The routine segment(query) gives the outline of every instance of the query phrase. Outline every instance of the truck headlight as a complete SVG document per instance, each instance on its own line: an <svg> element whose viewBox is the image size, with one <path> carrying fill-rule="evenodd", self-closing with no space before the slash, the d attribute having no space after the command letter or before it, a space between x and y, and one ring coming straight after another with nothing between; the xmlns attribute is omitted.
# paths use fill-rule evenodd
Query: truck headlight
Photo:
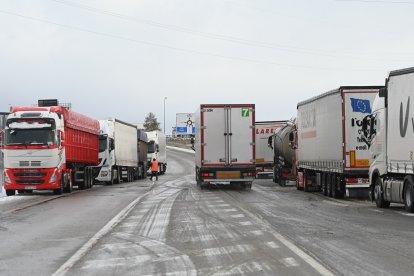
<svg viewBox="0 0 414 276"><path fill-rule="evenodd" d="M11 182L11 180L9 176L8 175L7 171L5 169L4 174L4 182L8 184L12 183Z"/></svg>
<svg viewBox="0 0 414 276"><path fill-rule="evenodd" d="M55 169L49 181L49 183L53 183L56 182L57 178L57 170Z"/></svg>
<svg viewBox="0 0 414 276"><path fill-rule="evenodd" d="M101 174L102 177L104 177L108 176L108 171L102 171Z"/></svg>

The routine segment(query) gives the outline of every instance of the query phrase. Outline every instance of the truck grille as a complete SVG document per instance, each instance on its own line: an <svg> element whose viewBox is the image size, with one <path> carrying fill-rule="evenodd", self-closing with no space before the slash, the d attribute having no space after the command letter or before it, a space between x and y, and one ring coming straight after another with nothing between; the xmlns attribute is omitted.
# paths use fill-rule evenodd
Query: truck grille
<svg viewBox="0 0 414 276"><path fill-rule="evenodd" d="M16 183L19 184L43 184L44 182L44 180L17 180Z"/></svg>
<svg viewBox="0 0 414 276"><path fill-rule="evenodd" d="M45 177L46 175L46 173L34 172L23 172L21 173L15 173L14 176L20 178L36 178Z"/></svg>
<svg viewBox="0 0 414 276"><path fill-rule="evenodd" d="M28 166L36 167L40 167L41 165L41 161L19 161L19 166L22 167L30 167Z"/></svg>

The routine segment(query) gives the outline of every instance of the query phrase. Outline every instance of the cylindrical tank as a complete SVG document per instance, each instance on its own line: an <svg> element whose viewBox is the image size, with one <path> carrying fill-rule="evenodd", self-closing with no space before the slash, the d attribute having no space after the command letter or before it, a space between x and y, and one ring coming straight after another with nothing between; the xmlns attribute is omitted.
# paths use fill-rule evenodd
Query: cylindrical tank
<svg viewBox="0 0 414 276"><path fill-rule="evenodd" d="M284 163L288 166L292 166L293 161L295 154L295 153L294 149L290 146L289 135L291 133L294 131L294 125L292 124L288 124L275 133L274 140L274 149L275 157L283 157Z"/></svg>

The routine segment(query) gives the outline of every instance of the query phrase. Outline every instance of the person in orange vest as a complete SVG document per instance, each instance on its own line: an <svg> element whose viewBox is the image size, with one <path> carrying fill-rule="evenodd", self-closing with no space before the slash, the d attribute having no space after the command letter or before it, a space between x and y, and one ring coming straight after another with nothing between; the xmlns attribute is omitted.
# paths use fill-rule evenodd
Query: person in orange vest
<svg viewBox="0 0 414 276"><path fill-rule="evenodd" d="M158 180L158 162L154 157L153 160L151 163L151 181L155 175L157 182Z"/></svg>

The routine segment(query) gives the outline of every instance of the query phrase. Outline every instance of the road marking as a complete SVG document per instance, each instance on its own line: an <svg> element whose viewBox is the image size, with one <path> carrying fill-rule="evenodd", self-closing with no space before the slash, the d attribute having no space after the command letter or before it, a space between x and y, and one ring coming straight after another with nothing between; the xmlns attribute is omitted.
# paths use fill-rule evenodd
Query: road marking
<svg viewBox="0 0 414 276"><path fill-rule="evenodd" d="M376 209L368 209L371 211L379 213L384 213L384 211Z"/></svg>
<svg viewBox="0 0 414 276"><path fill-rule="evenodd" d="M249 232L252 233L252 234L257 236L264 235L264 232L260 230L257 230Z"/></svg>
<svg viewBox="0 0 414 276"><path fill-rule="evenodd" d="M239 208L246 214L253 218L260 224L270 233L281 243L288 248L295 254L312 267L319 273L323 276L333 276L335 275L319 262L297 246L284 237L279 232L275 231L270 223L262 219L258 216L239 205Z"/></svg>
<svg viewBox="0 0 414 276"><path fill-rule="evenodd" d="M226 255L234 253L243 253L250 252L254 250L254 247L250 245L246 244L244 245L239 245L222 247L214 248L209 248L195 251L195 255L203 257L208 257L222 255Z"/></svg>
<svg viewBox="0 0 414 276"><path fill-rule="evenodd" d="M401 212L397 211L395 212L401 215L410 217L414 217L414 213Z"/></svg>
<svg viewBox="0 0 414 276"><path fill-rule="evenodd" d="M240 225L245 226L253 225L252 222L248 221L242 221L244 222L239 222Z"/></svg>
<svg viewBox="0 0 414 276"><path fill-rule="evenodd" d="M281 247L274 242L267 242L266 245L271 248L274 249L279 248Z"/></svg>
<svg viewBox="0 0 414 276"><path fill-rule="evenodd" d="M238 211L238 210L234 208L230 208L228 209L224 209L221 211L228 212L233 212Z"/></svg>
<svg viewBox="0 0 414 276"><path fill-rule="evenodd" d="M242 218L246 217L242 214L238 214L234 215L231 215L232 218Z"/></svg>
<svg viewBox="0 0 414 276"><path fill-rule="evenodd" d="M285 258L280 260L280 262L286 266L287 267L294 267L299 266L299 264L295 259L290 257L291 258Z"/></svg>
<svg viewBox="0 0 414 276"><path fill-rule="evenodd" d="M90 239L71 257L54 273L51 275L58 276L65 275L78 261L82 259L93 246L103 237L116 227L122 220L128 216L128 215L139 202L148 194L153 190L151 190L137 198L122 210L114 217L100 230Z"/></svg>
<svg viewBox="0 0 414 276"><path fill-rule="evenodd" d="M345 204L341 203L331 200L324 200L321 202L330 204L332 205L344 207L348 207L349 205L350 204Z"/></svg>

